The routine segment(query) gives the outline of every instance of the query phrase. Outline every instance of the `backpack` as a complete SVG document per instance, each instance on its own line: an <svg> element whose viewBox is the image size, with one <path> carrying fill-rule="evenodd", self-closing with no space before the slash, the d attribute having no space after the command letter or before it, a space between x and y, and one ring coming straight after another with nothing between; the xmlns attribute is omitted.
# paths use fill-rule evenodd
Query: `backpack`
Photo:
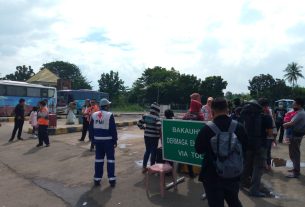
<svg viewBox="0 0 305 207"><path fill-rule="evenodd" d="M242 147L235 133L234 133L239 122L232 120L229 128L227 132L223 132L211 121L208 122L207 125L215 134L215 136L211 138L210 143L213 151L216 156L216 160L214 162L215 167L218 175L223 178L233 178L237 177L241 175L243 171L243 158Z"/></svg>
<svg viewBox="0 0 305 207"><path fill-rule="evenodd" d="M263 111L262 107L258 104L254 102L250 102L245 104L241 112L241 122L243 125L246 131L248 139L248 146L255 150L260 148L265 138L263 133L262 130Z"/></svg>

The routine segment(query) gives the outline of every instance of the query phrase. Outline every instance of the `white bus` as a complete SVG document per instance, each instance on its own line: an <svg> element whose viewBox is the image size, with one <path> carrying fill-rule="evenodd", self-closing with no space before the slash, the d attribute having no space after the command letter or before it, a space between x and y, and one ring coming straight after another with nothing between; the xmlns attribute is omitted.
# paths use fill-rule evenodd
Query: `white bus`
<svg viewBox="0 0 305 207"><path fill-rule="evenodd" d="M56 113L57 95L56 88L52 87L49 87L37 84L31 84L24 82L13 81L5 80L0 80L0 116L13 116L15 107L18 103L20 98L25 99L25 115L29 115L30 111L31 111L33 106L38 106L38 102L42 100L46 100L47 102L50 113Z"/></svg>
<svg viewBox="0 0 305 207"><path fill-rule="evenodd" d="M287 111L293 110L291 109L293 108L292 105L294 101L295 100L289 99L281 99L276 101L275 102L275 108L276 108L280 105L278 104L282 104Z"/></svg>

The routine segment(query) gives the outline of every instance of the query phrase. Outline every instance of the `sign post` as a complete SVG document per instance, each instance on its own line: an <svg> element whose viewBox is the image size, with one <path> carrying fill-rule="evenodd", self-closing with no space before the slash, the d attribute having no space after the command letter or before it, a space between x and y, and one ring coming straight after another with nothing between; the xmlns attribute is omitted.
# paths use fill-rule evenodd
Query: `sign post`
<svg viewBox="0 0 305 207"><path fill-rule="evenodd" d="M197 121L181 120L162 120L162 129L163 135L162 139L163 151L163 156L164 160L167 160L175 162L188 164L192 165L201 166L202 162L204 156L196 153L195 148L195 141L198 134L201 129L205 126L204 122Z"/></svg>

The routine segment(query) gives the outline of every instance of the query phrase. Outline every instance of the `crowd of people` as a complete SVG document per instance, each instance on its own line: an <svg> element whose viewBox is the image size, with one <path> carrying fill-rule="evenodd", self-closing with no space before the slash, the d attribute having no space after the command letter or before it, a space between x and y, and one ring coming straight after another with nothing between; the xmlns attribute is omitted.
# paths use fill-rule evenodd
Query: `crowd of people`
<svg viewBox="0 0 305 207"><path fill-rule="evenodd" d="M29 122L33 128L32 133L33 137L37 138L36 131L38 131L38 144L35 146L39 147L43 146L43 143L45 143L45 147L49 147L50 145L48 133L49 119L49 113L47 105L47 100L43 100L38 103L38 107L33 107L33 108L30 114L30 118ZM14 126L11 137L8 142L13 142L17 132L17 139L20 140L24 140L21 136L24 123L25 119L25 99L21 98L16 106L14 110L15 117L14 118Z"/></svg>
<svg viewBox="0 0 305 207"><path fill-rule="evenodd" d="M286 177L291 178L298 178L300 174L300 147L302 138L305 134L305 112L303 108L304 104L303 100L298 98L294 99L293 110L287 111L281 102L275 110L271 110L268 100L264 98L243 103L236 101L233 111L229 109L228 101L224 98L208 98L204 107L201 102L201 94L193 93L190 97L190 107L182 119L185 120L200 121L205 123L197 136L195 144L195 151L200 154L204 154L199 179L203 184L204 191L203 198L207 198L210 207L224 206L225 200L229 207L238 207L242 205L238 197L240 187L247 189L250 196L259 197L266 197L265 193L260 191L261 180L264 170L271 170L271 152L272 146L276 145L277 137L279 143L287 143L289 147L289 155L293 165ZM107 156L107 165L108 179L111 187L116 186L115 165L115 150L118 138L115 120L113 114L109 111L111 102L106 99L101 99L98 105L96 100L86 100L82 111L83 129L79 141L83 142L88 132L91 143L91 152L96 146L95 155L95 165L94 184L99 187L103 174L104 157ZM157 150L162 133L161 128L160 107L156 102L150 105L149 113L143 116L137 123L138 127L144 130L144 136L145 150L143 158L143 167L142 172L146 174L149 157L151 165L155 165L157 156ZM44 142L46 148L50 146L48 134L49 114L46 101L39 101L39 107L34 107L30 115L30 123L33 127L33 137L38 129L39 142L36 147L42 147ZM25 118L24 110L25 100L20 98L19 103L15 108L15 123L11 138L9 142L13 141L17 132L17 139L22 140L21 133ZM166 119L172 119L174 115L173 111L167 109L164 114ZM194 178L193 166L189 165L187 167L190 177Z"/></svg>
<svg viewBox="0 0 305 207"><path fill-rule="evenodd" d="M202 106L200 93L193 93L190 97L190 107L187 113L183 116L182 120L205 121L206 125L202 128L197 137L195 147L196 152L205 156L202 165L199 179L203 184L205 192L202 197L207 199L210 207L224 206L224 200L231 207L237 207L242 205L238 197L240 187L248 190L249 196L258 197L263 197L268 196L261 189L261 178L264 172L272 170L271 163L271 154L272 146L277 146L277 136L279 143L286 143L289 147L289 156L293 164L293 169L288 170L287 178L298 178L300 174L300 146L302 138L305 134L305 113L303 107L304 103L302 99L295 98L292 111L287 111L282 103L274 110L272 110L267 99L263 98L246 102L242 104L240 100L236 101L233 110L225 98L208 98L206 105ZM155 158L159 140L162 137L160 111L159 106L154 102L150 109L150 113L144 116L138 123L139 129L144 129L145 151L143 159L143 173L147 172L147 162L150 156L151 165L155 164L156 160ZM187 167L190 178L194 178L193 166L189 165ZM173 111L167 110L164 115L171 113L173 118ZM217 143L218 138L221 145L217 151ZM231 134L231 138L226 138L227 134ZM226 142L230 144L226 148ZM221 154L227 154L227 156L221 156Z"/></svg>

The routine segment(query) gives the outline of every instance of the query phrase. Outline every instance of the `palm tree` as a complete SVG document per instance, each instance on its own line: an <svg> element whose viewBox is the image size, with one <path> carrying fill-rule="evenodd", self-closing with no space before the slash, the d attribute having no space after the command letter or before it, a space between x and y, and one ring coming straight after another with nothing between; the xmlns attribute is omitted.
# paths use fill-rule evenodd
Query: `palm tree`
<svg viewBox="0 0 305 207"><path fill-rule="evenodd" d="M304 78L303 74L302 76L302 70L300 69L304 67L297 64L299 63L291 62L293 63L288 64L288 65L284 71L286 74L284 75L284 79L291 83L293 88L294 88L297 83L298 78Z"/></svg>

